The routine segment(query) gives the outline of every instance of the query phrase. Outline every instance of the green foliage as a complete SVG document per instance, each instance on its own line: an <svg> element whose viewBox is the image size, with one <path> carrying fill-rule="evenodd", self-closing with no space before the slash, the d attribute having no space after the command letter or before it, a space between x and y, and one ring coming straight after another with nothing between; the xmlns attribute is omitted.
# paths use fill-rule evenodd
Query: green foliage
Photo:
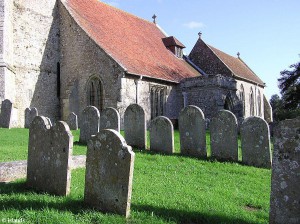
<svg viewBox="0 0 300 224"><path fill-rule="evenodd" d="M295 118L298 116L300 116L300 108L292 109L286 109L284 105L284 100L281 98L276 94L271 96L270 103L272 108L273 114L273 120L276 121L280 121L282 120Z"/></svg>
<svg viewBox="0 0 300 224"><path fill-rule="evenodd" d="M39 194L27 189L24 180L20 180L13 183L0 183L0 220L15 219L22 219L26 223L128 223L268 223L270 186L270 170L245 166L235 163L222 163L214 161L206 161L183 156L177 154L170 156L135 150L136 154L133 185L131 217L127 220L117 215L101 213L85 206L83 199L84 189L85 169L72 170L71 194L66 197L53 196L46 194ZM28 129L0 129L0 139L2 144L3 136L7 139L6 144L14 158L20 156L20 148L27 157L27 147ZM86 147L76 143L74 147L74 154L85 153ZM178 130L175 134L175 147L179 150ZM78 141L79 131L74 131L74 142ZM3 146L0 150L1 156L4 148ZM18 137L14 137L12 133L16 133ZM16 148L18 152L14 153Z"/></svg>

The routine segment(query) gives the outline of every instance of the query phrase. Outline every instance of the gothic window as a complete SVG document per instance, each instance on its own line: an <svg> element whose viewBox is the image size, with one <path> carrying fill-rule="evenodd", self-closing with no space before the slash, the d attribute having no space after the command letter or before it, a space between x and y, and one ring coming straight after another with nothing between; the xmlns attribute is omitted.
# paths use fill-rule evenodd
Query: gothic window
<svg viewBox="0 0 300 224"><path fill-rule="evenodd" d="M250 105L250 116L254 116L255 115L254 112L255 108L254 107L254 95L253 90L251 87L250 94L250 98L249 96L250 103L249 101Z"/></svg>
<svg viewBox="0 0 300 224"><path fill-rule="evenodd" d="M151 89L151 119L155 118L155 117L164 115L165 111L166 95L166 88L161 86L153 86Z"/></svg>
<svg viewBox="0 0 300 224"><path fill-rule="evenodd" d="M103 102L102 95L102 87L100 79L99 79L95 77L91 79L88 84L87 99L87 104L93 106L97 107L100 110L102 110L102 100Z"/></svg>
<svg viewBox="0 0 300 224"><path fill-rule="evenodd" d="M257 104L258 110L258 116L262 116L261 107L261 95L259 89L258 91L257 102L258 106Z"/></svg>
<svg viewBox="0 0 300 224"><path fill-rule="evenodd" d="M241 83L240 90L240 96L239 96L242 103L243 111L243 116L245 116L245 97L244 88L242 84Z"/></svg>

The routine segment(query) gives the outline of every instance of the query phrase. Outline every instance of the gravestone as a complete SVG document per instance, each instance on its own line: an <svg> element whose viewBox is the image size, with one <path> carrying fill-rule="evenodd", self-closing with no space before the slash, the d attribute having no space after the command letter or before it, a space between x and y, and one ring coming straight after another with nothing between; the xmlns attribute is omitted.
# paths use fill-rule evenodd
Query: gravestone
<svg viewBox="0 0 300 224"><path fill-rule="evenodd" d="M24 127L27 128L31 127L30 126L30 125L36 116L38 116L38 112L37 108L33 107L34 108L26 108L25 111L25 123Z"/></svg>
<svg viewBox="0 0 300 224"><path fill-rule="evenodd" d="M238 140L237 133L238 135L237 128L237 120L235 116L232 112L225 110L220 110L212 120L210 124L211 146L211 156L219 160L225 160L238 161Z"/></svg>
<svg viewBox="0 0 300 224"><path fill-rule="evenodd" d="M281 121L274 131L274 150L272 168L270 210L270 223L300 223L300 117L294 119Z"/></svg>
<svg viewBox="0 0 300 224"><path fill-rule="evenodd" d="M12 117L12 102L8 99L4 99L6 100L2 101L1 109L0 120L0 127L5 128L11 128L12 124L11 125Z"/></svg>
<svg viewBox="0 0 300 224"><path fill-rule="evenodd" d="M128 145L131 145L132 147L136 147L140 149L146 149L147 136L146 131L146 119L144 110L140 105L136 104L130 104L126 109L124 115L124 129L125 139Z"/></svg>
<svg viewBox="0 0 300 224"><path fill-rule="evenodd" d="M150 150L167 154L171 154L174 153L174 136L173 125L169 118L163 116L159 116L152 120L150 124Z"/></svg>
<svg viewBox="0 0 300 224"><path fill-rule="evenodd" d="M125 140L117 131L105 129L101 131L91 138L88 143L85 180L84 200L86 204L99 210L105 212L110 212L115 213L129 217L130 211L132 187L134 164L134 159L135 155L130 146L126 144Z"/></svg>
<svg viewBox="0 0 300 224"><path fill-rule="evenodd" d="M83 110L82 114L81 119L80 135L79 142L84 144L88 142L92 135L96 135L99 131L100 114L98 109L96 107L92 106L88 106Z"/></svg>
<svg viewBox="0 0 300 224"><path fill-rule="evenodd" d="M67 119L67 122L69 126L70 130L78 130L78 116L73 112L71 113L70 113Z"/></svg>
<svg viewBox="0 0 300 224"><path fill-rule="evenodd" d="M109 107L107 108L106 108L101 112L100 121L100 130L107 129L112 129L118 131L116 132L120 132L120 117L119 113L115 108Z"/></svg>
<svg viewBox="0 0 300 224"><path fill-rule="evenodd" d="M29 133L28 161L27 164L27 185L35 190L57 195L66 195L70 193L71 170L71 159L73 143L73 137L66 122L61 121L57 122L52 128L48 119L41 116L36 116L30 126Z"/></svg>
<svg viewBox="0 0 300 224"><path fill-rule="evenodd" d="M182 154L187 155L195 156L205 158L207 157L206 146L206 122L203 113L201 109L195 106L187 106L180 112L179 119L180 144L181 152Z"/></svg>
<svg viewBox="0 0 300 224"><path fill-rule="evenodd" d="M270 138L269 129L268 125L265 120L259 117L249 117L245 119L241 126L241 137L242 159L243 163L254 166L259 167L267 168L271 168L271 157Z"/></svg>

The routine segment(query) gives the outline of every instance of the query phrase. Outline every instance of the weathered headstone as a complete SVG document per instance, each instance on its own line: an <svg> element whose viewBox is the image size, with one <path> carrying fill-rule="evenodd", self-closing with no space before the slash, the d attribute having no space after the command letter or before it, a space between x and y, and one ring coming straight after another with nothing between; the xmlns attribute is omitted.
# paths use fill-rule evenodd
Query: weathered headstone
<svg viewBox="0 0 300 224"><path fill-rule="evenodd" d="M271 193L270 206L270 223L300 223L300 117L294 119L281 121L274 131L274 150L272 168Z"/></svg>
<svg viewBox="0 0 300 224"><path fill-rule="evenodd" d="M83 111L81 117L80 137L79 142L83 143L87 143L89 139L90 139L92 135L96 135L99 131L100 115L99 111L96 107L92 106L87 106Z"/></svg>
<svg viewBox="0 0 300 224"><path fill-rule="evenodd" d="M38 112L37 108L33 107L34 108L26 108L25 111L25 123L24 127L27 128L31 127L30 126L30 125L36 116L38 116Z"/></svg>
<svg viewBox="0 0 300 224"><path fill-rule="evenodd" d="M119 113L115 108L109 107L107 108L106 108L101 112L100 121L100 130L107 129L112 129L118 131L116 132L120 132L120 117Z"/></svg>
<svg viewBox="0 0 300 224"><path fill-rule="evenodd" d="M71 159L73 143L73 137L67 124L62 121L58 122L52 127L47 118L40 116L36 116L30 126L29 133L28 162L27 163L27 185L32 188L38 191L46 192L57 195L66 195L70 193L71 170Z"/></svg>
<svg viewBox="0 0 300 224"><path fill-rule="evenodd" d="M238 143L237 120L235 116L232 112L225 110L220 110L217 114L212 120L210 124L211 144L211 156L219 160L225 160L238 161Z"/></svg>
<svg viewBox="0 0 300 224"><path fill-rule="evenodd" d="M70 130L78 130L78 119L77 115L73 112L71 113L70 113L67 119L67 122L70 128Z"/></svg>
<svg viewBox="0 0 300 224"><path fill-rule="evenodd" d="M174 153L174 134L173 125L169 118L163 116L159 116L152 120L150 124L150 150L167 154L171 154Z"/></svg>
<svg viewBox="0 0 300 224"><path fill-rule="evenodd" d="M271 155L270 138L269 129L268 125L265 120L259 117L249 117L245 119L241 126L241 137L242 159L243 163L250 165L257 166L255 167L271 168Z"/></svg>
<svg viewBox="0 0 300 224"><path fill-rule="evenodd" d="M180 144L181 152L182 154L206 158L207 157L206 146L206 133L205 120L204 115L201 109L195 106L187 106L180 112L179 119Z"/></svg>
<svg viewBox="0 0 300 224"><path fill-rule="evenodd" d="M4 99L6 100L2 101L1 107L0 122L0 127L5 128L11 128L12 112L13 107L12 102L8 99Z"/></svg>
<svg viewBox="0 0 300 224"><path fill-rule="evenodd" d="M109 130L102 130L90 139L88 143L86 165L85 184L84 199L85 203L101 211L115 213L129 217L130 213L131 198L134 163L134 159L135 155L130 146L127 145L124 138L115 130Z"/></svg>
<svg viewBox="0 0 300 224"><path fill-rule="evenodd" d="M126 109L124 115L124 129L125 139L128 145L142 149L145 149L146 147L147 136L146 131L146 120L145 113L143 108L137 104L130 104Z"/></svg>

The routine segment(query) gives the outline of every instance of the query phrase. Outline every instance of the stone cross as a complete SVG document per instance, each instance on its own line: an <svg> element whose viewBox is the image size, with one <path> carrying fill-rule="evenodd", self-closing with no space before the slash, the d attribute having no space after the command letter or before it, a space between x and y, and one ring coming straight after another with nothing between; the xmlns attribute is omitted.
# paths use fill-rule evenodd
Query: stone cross
<svg viewBox="0 0 300 224"><path fill-rule="evenodd" d="M134 159L135 155L130 146L126 144L125 140L117 131L109 129L102 130L90 139L88 143L85 180L84 200L86 204L99 210L105 212L111 212L129 217L130 211L132 187L134 164Z"/></svg>
<svg viewBox="0 0 300 224"><path fill-rule="evenodd" d="M146 149L147 134L146 133L146 120L145 113L143 108L137 104L130 104L126 109L124 115L124 131L126 142L133 147L136 147L140 149Z"/></svg>
<svg viewBox="0 0 300 224"><path fill-rule="evenodd" d="M71 170L71 159L73 144L73 137L66 122L61 121L57 122L52 128L48 118L41 116L36 116L30 126L29 133L28 161L27 164L27 186L38 191L46 192L57 195L66 195L70 193Z"/></svg>

